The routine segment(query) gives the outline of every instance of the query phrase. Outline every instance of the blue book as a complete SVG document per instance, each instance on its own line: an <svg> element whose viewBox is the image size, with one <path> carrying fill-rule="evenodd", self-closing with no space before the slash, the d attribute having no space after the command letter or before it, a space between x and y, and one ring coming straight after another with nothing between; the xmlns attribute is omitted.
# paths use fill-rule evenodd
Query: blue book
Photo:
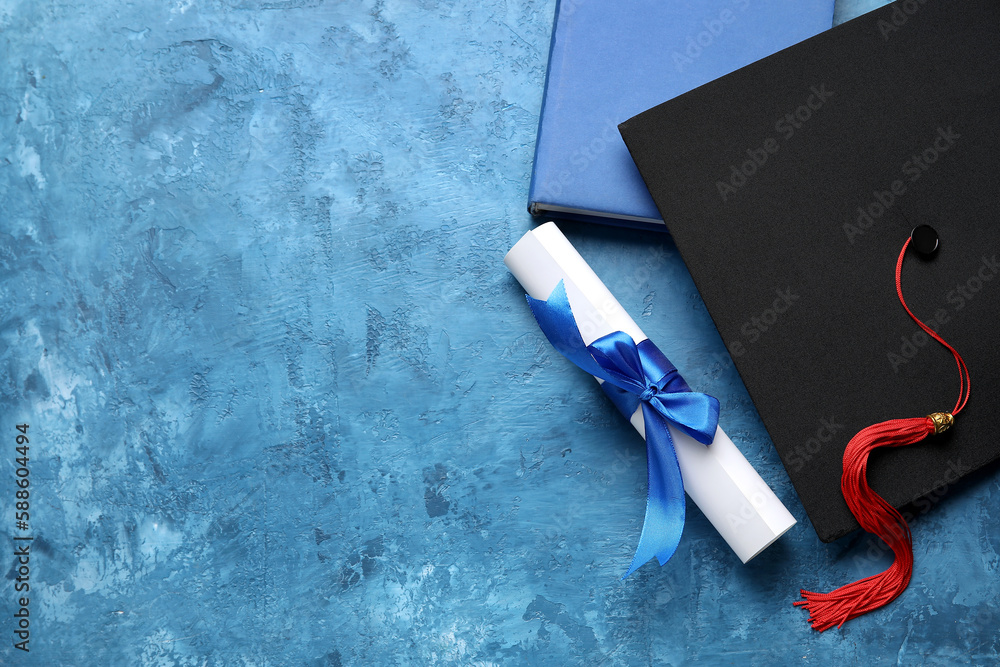
<svg viewBox="0 0 1000 667"><path fill-rule="evenodd" d="M832 27L835 0L700 0L693 2L654 0L558 0L529 195L529 210L533 215L588 220L612 224L662 227L662 219L618 132L618 124L647 109Z"/></svg>

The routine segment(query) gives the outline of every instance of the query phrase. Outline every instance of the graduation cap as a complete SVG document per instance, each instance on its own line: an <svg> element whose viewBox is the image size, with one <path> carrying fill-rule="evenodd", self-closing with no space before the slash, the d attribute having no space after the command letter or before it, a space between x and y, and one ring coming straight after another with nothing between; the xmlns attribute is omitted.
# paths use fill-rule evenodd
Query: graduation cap
<svg viewBox="0 0 1000 667"><path fill-rule="evenodd" d="M894 272L902 245L915 226L930 225L937 233L936 251L926 256L909 253L900 272L909 309L961 352L979 389L950 431L904 446L874 450L867 466L867 483L891 505L919 515L963 476L1000 459L996 417L1000 412L1000 358L996 343L1000 312L1000 234L996 197L1000 150L1000 3L993 1L906 0L876 10L638 115L620 125L620 131L686 263L821 540L832 541L859 527L841 491L845 447L857 432L876 423L952 410L959 389L955 358L907 315L897 299Z"/></svg>

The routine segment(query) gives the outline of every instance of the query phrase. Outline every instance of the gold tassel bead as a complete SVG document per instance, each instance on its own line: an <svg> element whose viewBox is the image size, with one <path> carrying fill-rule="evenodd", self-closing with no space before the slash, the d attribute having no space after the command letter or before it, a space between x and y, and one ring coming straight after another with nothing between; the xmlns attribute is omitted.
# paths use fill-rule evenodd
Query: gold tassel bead
<svg viewBox="0 0 1000 667"><path fill-rule="evenodd" d="M954 422L954 417L951 413L941 412L935 412L926 416L934 422L934 434L936 435L942 433L952 426Z"/></svg>

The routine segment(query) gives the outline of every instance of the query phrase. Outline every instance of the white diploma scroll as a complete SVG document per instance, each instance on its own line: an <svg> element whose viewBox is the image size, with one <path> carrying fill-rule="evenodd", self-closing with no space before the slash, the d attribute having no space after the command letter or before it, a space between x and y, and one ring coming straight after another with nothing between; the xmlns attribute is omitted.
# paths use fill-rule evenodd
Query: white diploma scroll
<svg viewBox="0 0 1000 667"><path fill-rule="evenodd" d="M706 446L668 424L683 478L685 490L744 564L776 540L797 522L721 428L717 429L714 441ZM548 222L525 234L505 257L505 264L531 297L546 301L561 279L564 283L567 295L585 344L616 331L626 332L637 344L647 337L553 222ZM629 419L639 433L645 438L644 422L641 405Z"/></svg>

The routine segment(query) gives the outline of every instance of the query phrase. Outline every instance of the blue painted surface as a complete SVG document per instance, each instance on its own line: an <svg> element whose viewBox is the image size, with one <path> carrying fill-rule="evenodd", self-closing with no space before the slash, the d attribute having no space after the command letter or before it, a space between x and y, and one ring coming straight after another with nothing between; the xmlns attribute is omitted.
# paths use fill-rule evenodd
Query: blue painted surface
<svg viewBox="0 0 1000 667"><path fill-rule="evenodd" d="M532 224L524 210L552 13L552 0L322 3L318 0L46 3L0 1L0 452L0 536L32 534L30 655L13 649L14 582L12 547L5 545L1 658L6 665L365 665L990 664L998 660L1000 491L996 478L977 477L915 522L915 580L897 603L834 632L815 634L792 603L800 586L829 589L885 565L857 535L826 546L816 538L673 245L663 235L565 225L571 240L693 385L722 399L724 427L800 520L793 532L743 567L693 505L678 553L665 568L650 564L622 583L642 521L645 478L642 443L590 380L549 349L501 260L505 250ZM31 518L28 532L14 529L14 424L30 422Z"/></svg>

